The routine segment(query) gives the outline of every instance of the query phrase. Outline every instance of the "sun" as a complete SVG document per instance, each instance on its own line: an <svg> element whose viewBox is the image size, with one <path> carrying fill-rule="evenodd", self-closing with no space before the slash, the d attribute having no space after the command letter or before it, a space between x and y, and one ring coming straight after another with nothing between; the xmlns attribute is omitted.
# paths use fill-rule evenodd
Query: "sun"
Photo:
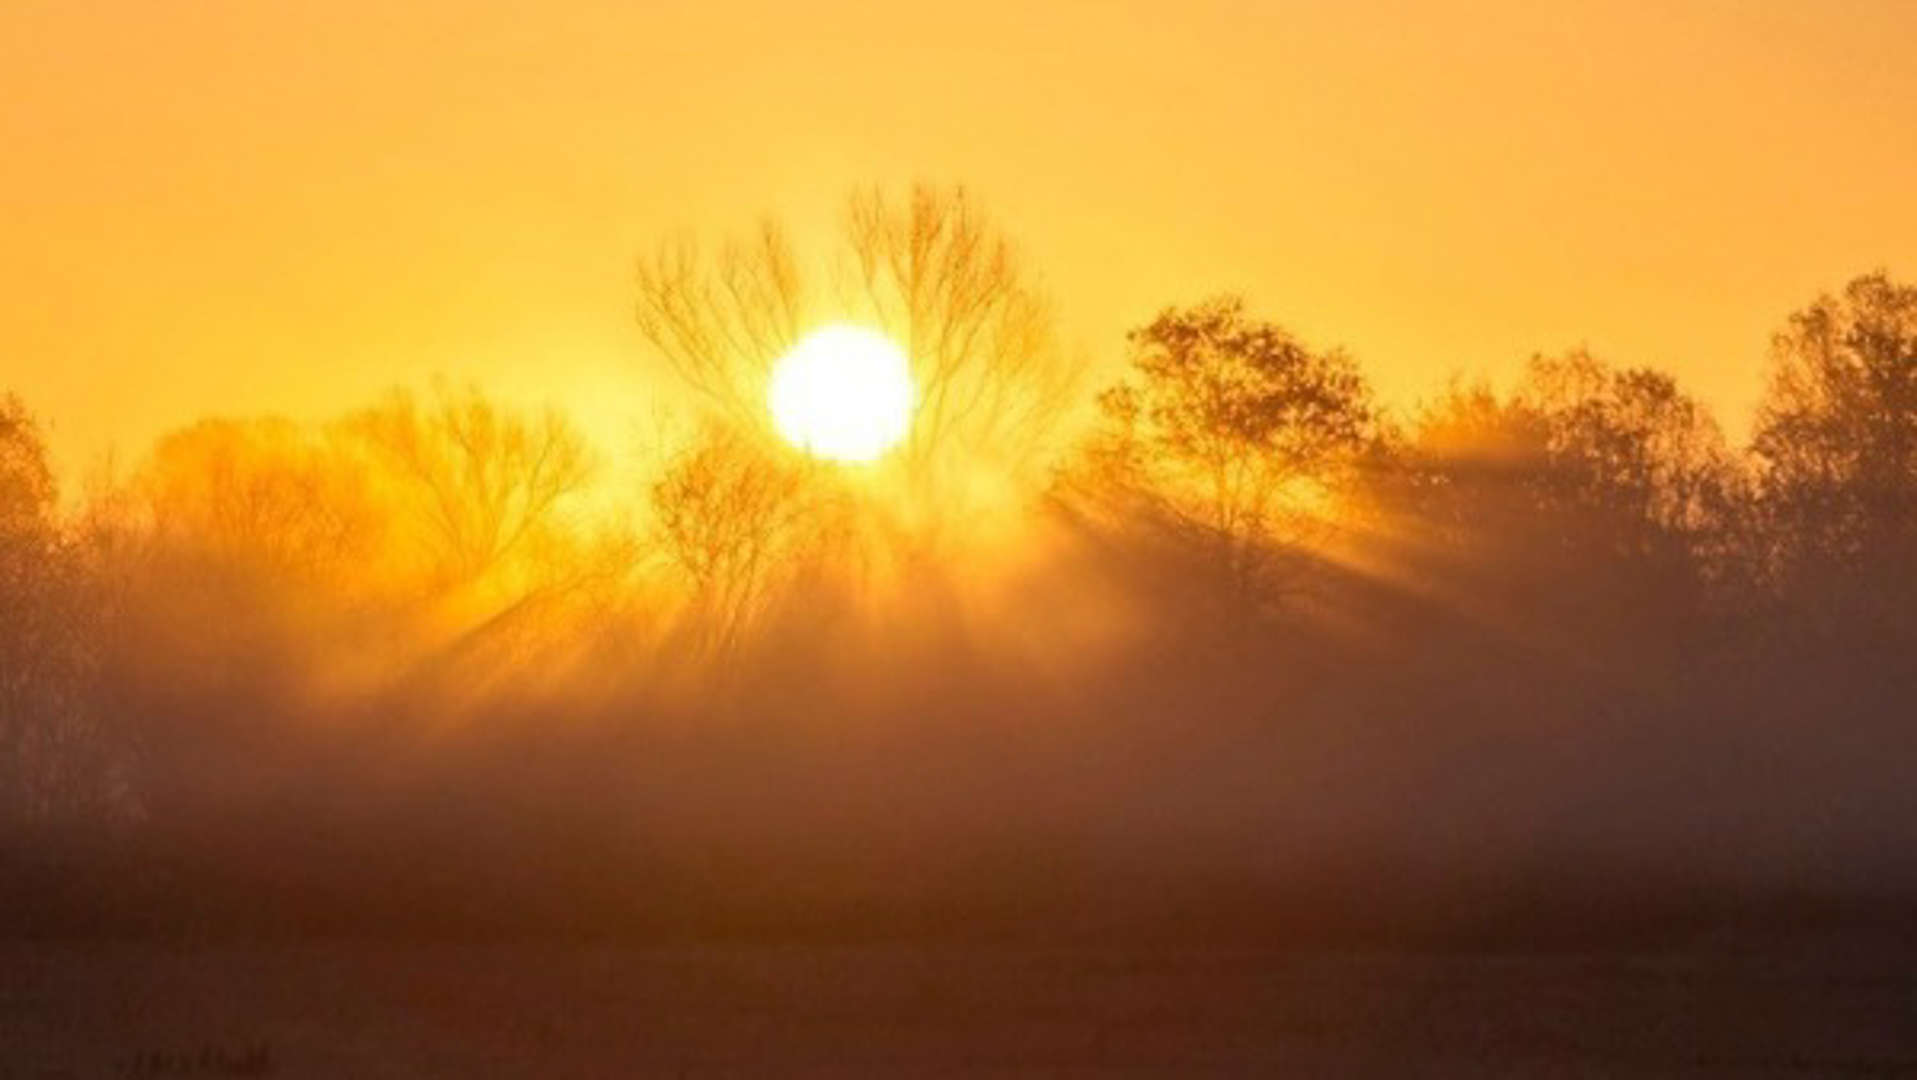
<svg viewBox="0 0 1917 1080"><path fill-rule="evenodd" d="M909 430L917 395L906 354L893 341L875 330L849 325L831 325L810 333L775 363L768 389L768 403L775 427L788 442L814 456L845 462L871 462L901 442Z"/></svg>

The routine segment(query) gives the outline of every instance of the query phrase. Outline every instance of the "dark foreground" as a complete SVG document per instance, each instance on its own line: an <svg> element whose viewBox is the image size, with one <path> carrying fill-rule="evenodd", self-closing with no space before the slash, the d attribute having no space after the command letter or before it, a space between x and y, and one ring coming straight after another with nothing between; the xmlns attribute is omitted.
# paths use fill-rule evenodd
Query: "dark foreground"
<svg viewBox="0 0 1917 1080"><path fill-rule="evenodd" d="M462 1077L1107 1075L1474 1076L1554 1077L1917 1076L1917 956L1897 941L1829 936L1794 943L1709 940L1655 953L1448 953L950 945L400 945L367 942L284 945L0 943L0 1079L13 1080L123 1076Z"/></svg>

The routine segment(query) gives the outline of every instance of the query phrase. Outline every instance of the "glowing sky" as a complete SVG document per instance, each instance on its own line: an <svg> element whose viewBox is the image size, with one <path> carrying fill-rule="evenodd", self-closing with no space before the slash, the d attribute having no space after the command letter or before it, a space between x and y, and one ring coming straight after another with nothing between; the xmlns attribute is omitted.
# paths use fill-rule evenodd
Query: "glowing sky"
<svg viewBox="0 0 1917 1080"><path fill-rule="evenodd" d="M725 0L324 0L9 0L0 7L0 379L54 425L56 446L70 468L114 442L131 453L162 428L208 411L319 414L439 371L580 406L602 433L625 401L643 409L641 350L628 316L631 256L663 233L742 226L766 209L821 223L854 183L966 181L1017 236L1061 303L1072 338L1100 357L1158 307L1230 288L1315 342L1347 344L1395 401L1429 390L1454 369L1507 373L1528 352L1585 343L1614 361L1669 367L1740 428L1759 389L1767 333L1810 296L1874 266L1917 276L1917 4L1908 0L1398 3L976 1L935 5Z"/></svg>

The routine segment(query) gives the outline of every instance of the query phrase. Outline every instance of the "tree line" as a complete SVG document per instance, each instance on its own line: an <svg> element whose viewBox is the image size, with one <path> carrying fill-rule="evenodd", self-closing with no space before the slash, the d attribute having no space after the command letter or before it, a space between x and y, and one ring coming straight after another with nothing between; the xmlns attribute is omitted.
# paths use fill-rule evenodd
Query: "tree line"
<svg viewBox="0 0 1917 1080"><path fill-rule="evenodd" d="M1074 679L1125 686L1130 708L1179 724L1362 725L1391 714L1485 730L1574 720L1587 731L1625 731L1653 716L1709 725L1898 726L1917 676L1917 288L1871 272L1788 316L1772 342L1771 382L1743 448L1667 373L1614 367L1582 350L1533 358L1512 387L1462 380L1410 412L1382 407L1356 358L1302 340L1232 295L1167 308L1129 333L1114 380L1061 346L1048 300L1010 242L961 190L855 194L835 242L811 261L772 223L710 255L679 240L640 260L637 325L690 401L683 423L649 456L593 448L568 418L451 384L400 392L328 422L207 419L165 436L129 471L62 498L35 418L17 397L0 403L0 790L10 820L152 814L204 790L208 775L350 737L583 718L635 727L724 708L798 710L791 688L833 701L826 671L910 672L894 721L961 706L973 666L1012 688L1065 661ZM875 324L909 349L922 398L909 441L867 476L809 461L771 436L761 402L766 371L799 334L826 316ZM1008 689L990 707L1040 698Z"/></svg>

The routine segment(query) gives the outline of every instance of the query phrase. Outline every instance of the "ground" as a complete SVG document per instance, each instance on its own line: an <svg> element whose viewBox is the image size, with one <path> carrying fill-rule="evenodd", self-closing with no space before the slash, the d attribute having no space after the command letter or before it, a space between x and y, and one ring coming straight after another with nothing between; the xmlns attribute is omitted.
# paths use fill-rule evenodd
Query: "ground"
<svg viewBox="0 0 1917 1080"><path fill-rule="evenodd" d="M334 942L249 945L41 943L0 945L0 1080L125 1076L434 1077L1137 1075L1655 1077L1917 1075L1917 968L1910 953L1881 947L1715 948L1644 954L1404 954L933 945L409 945Z"/></svg>

